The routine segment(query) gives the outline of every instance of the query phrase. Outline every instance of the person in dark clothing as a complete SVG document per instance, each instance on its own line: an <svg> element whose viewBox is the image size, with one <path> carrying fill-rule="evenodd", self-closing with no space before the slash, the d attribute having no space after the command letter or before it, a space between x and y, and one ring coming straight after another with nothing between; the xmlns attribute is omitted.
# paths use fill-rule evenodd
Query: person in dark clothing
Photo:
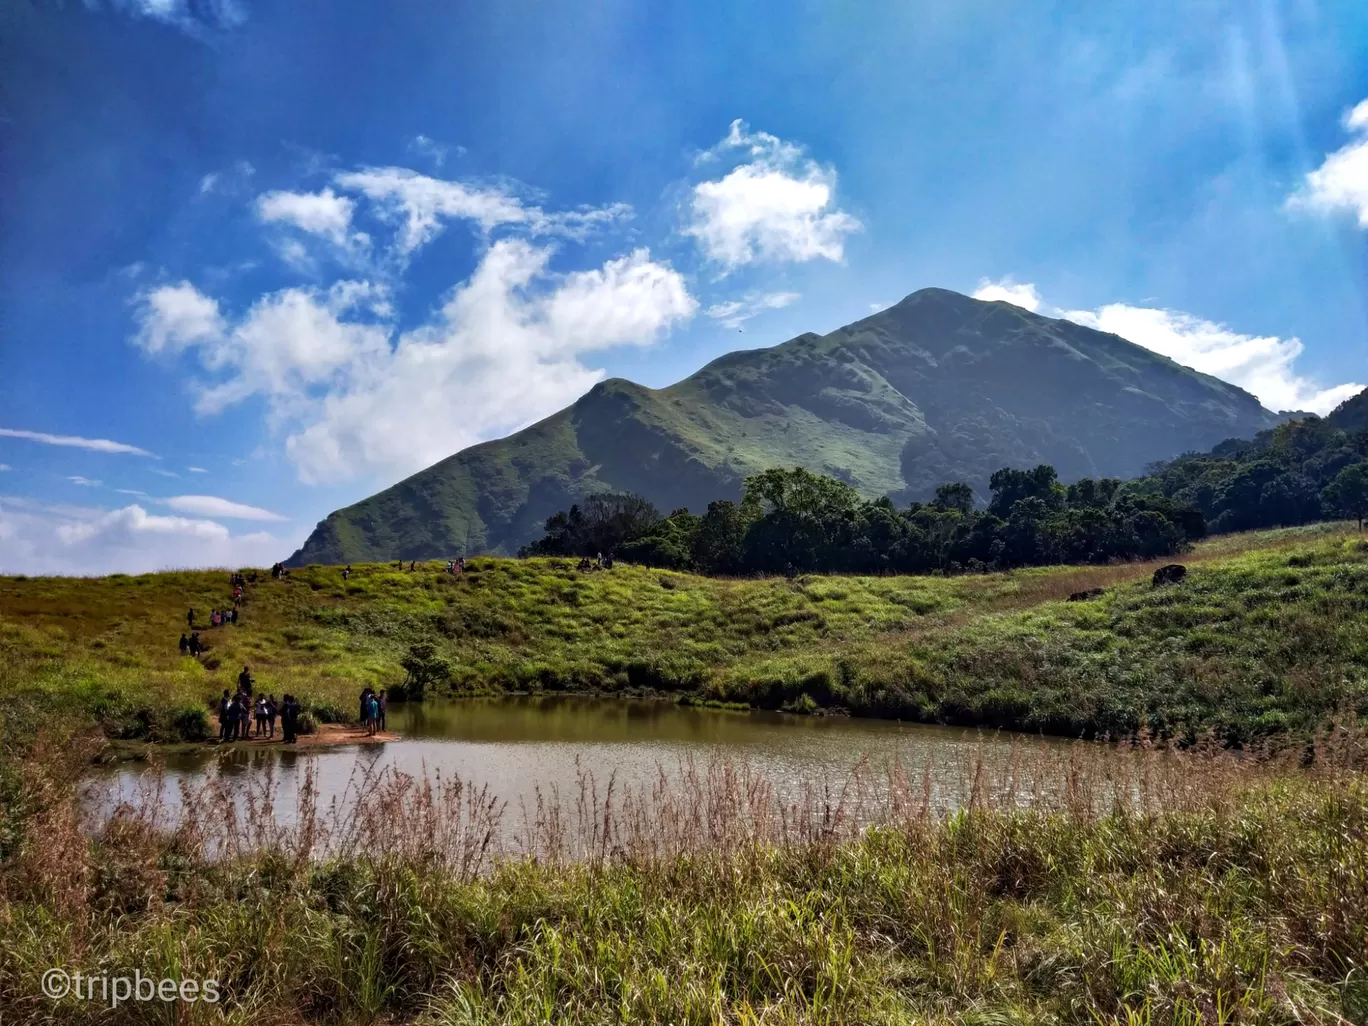
<svg viewBox="0 0 1368 1026"><path fill-rule="evenodd" d="M378 699L378 729L383 732L386 728L387 692L383 689L379 692Z"/></svg>
<svg viewBox="0 0 1368 1026"><path fill-rule="evenodd" d="M300 709L299 705L292 695L286 693L283 697L282 705L280 710L284 742L288 744L296 743Z"/></svg>
<svg viewBox="0 0 1368 1026"><path fill-rule="evenodd" d="M238 686L240 691L247 696L251 696L254 681L250 674L248 666L244 666L238 677Z"/></svg>
<svg viewBox="0 0 1368 1026"><path fill-rule="evenodd" d="M266 701L265 712L268 729L268 736L273 739L274 735L279 708L274 695L269 695Z"/></svg>
<svg viewBox="0 0 1368 1026"><path fill-rule="evenodd" d="M189 642L189 646L190 654L195 657L199 656L203 650L203 644L197 632L193 632L190 637Z"/></svg>
<svg viewBox="0 0 1368 1026"><path fill-rule="evenodd" d="M370 706L370 697L372 693L372 689L368 686L363 689L360 698L358 719L363 726L367 726Z"/></svg>
<svg viewBox="0 0 1368 1026"><path fill-rule="evenodd" d="M240 693L236 697L235 707L236 711L235 718L235 740L247 740L250 736L251 718L251 700L247 695Z"/></svg>
<svg viewBox="0 0 1368 1026"><path fill-rule="evenodd" d="M182 633L178 644L180 655L185 657L188 653L189 647L189 641L186 635Z"/></svg>
<svg viewBox="0 0 1368 1026"><path fill-rule="evenodd" d="M231 623L235 626L237 625L239 614L238 608L235 606L231 613Z"/></svg>
<svg viewBox="0 0 1368 1026"><path fill-rule="evenodd" d="M409 569L411 572L415 570L416 566L416 560L411 561Z"/></svg>
<svg viewBox="0 0 1368 1026"><path fill-rule="evenodd" d="M230 697L229 691L225 689L220 700L218 710L220 727L219 742L230 740L231 724L231 712L233 701Z"/></svg>
<svg viewBox="0 0 1368 1026"><path fill-rule="evenodd" d="M194 618L195 614L193 608L190 608L187 613L187 624L190 629L193 630L194 624Z"/></svg>

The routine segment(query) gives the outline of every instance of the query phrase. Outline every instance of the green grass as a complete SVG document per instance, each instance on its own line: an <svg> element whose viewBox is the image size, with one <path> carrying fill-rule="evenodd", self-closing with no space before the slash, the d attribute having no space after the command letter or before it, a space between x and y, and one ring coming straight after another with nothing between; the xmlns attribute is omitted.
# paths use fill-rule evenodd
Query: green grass
<svg viewBox="0 0 1368 1026"><path fill-rule="evenodd" d="M1108 754L1062 767L1071 789L1061 802L1025 810L986 800L944 819L911 805L866 832L823 812L788 818L786 844L732 815L747 793L715 783L641 821L598 798L584 816L609 837L580 860L478 857L486 815L460 815L463 796L376 801L371 837L385 844L321 858L293 832L226 857L206 856L199 823L169 834L135 811L85 838L75 828L68 793L30 765L30 791L43 796L15 853L0 863L0 1017L26 1023L238 1022L371 1024L868 1023L1267 1024L1368 1022L1368 790L1347 764L1317 772L1277 772L1220 754L1138 753L1134 805L1109 806L1088 796L1110 781ZM218 982L219 1006L48 1001L39 996L40 976L50 968ZM677 851L665 824L694 823Z"/></svg>
<svg viewBox="0 0 1368 1026"><path fill-rule="evenodd" d="M228 597L226 573L184 572L100 578L0 578L0 690L37 695L61 708L87 710L114 736L173 739L194 728L194 716L249 663L261 688L348 710L362 685L392 686L404 678L400 663L412 644L431 642L450 663L452 692L520 690L672 693L700 701L986 725L1071 735L1127 736L1141 730L1187 737L1211 729L1230 744L1311 731L1337 708L1368 714L1368 544L1341 524L1212 539L1185 558L1192 571L1181 586L1151 589L1151 565L1046 568L980 576L721 580L628 566L582 574L567 560L472 559L465 577L446 576L435 563L411 572L388 565L357 565L346 583L337 568L311 567L251 586L240 626L202 632L212 648L200 662L179 657L175 646L189 605L202 617ZM1106 587L1100 600L1068 604L1069 593Z"/></svg>

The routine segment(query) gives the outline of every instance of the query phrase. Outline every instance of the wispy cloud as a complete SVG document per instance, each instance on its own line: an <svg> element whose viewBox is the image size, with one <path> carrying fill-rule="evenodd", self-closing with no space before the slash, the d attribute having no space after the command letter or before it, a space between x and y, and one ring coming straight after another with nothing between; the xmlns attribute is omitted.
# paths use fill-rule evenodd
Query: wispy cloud
<svg viewBox="0 0 1368 1026"><path fill-rule="evenodd" d="M12 468L7 464L0 463L0 472L10 471Z"/></svg>
<svg viewBox="0 0 1368 1026"><path fill-rule="evenodd" d="M738 330L745 321L749 320L768 310L778 309L789 306L801 299L801 293L781 291L769 293L750 293L740 299L727 301L710 306L704 312L706 316L720 322L722 326Z"/></svg>
<svg viewBox="0 0 1368 1026"><path fill-rule="evenodd" d="M287 518L268 510L213 496L201 495L182 495L159 500L175 511L202 516L261 521L285 521Z"/></svg>
<svg viewBox="0 0 1368 1026"><path fill-rule="evenodd" d="M195 473L208 473L208 471L204 468L196 466L191 466L187 468L188 472Z"/></svg>
<svg viewBox="0 0 1368 1026"><path fill-rule="evenodd" d="M77 436L59 435L16 429L0 428L0 437L16 438L54 446L71 447L97 452L115 454L126 454L153 457L153 453L135 446L105 439L94 439Z"/></svg>
<svg viewBox="0 0 1368 1026"><path fill-rule="evenodd" d="M103 484L100 480L95 480L79 475L71 475L66 479L76 485L87 487L99 487Z"/></svg>
<svg viewBox="0 0 1368 1026"><path fill-rule="evenodd" d="M247 18L246 6L238 0L106 0L102 6L100 0L85 0L87 7L97 8L103 6L131 16L153 20L174 26L193 36L201 37L211 30L232 29L242 24Z"/></svg>

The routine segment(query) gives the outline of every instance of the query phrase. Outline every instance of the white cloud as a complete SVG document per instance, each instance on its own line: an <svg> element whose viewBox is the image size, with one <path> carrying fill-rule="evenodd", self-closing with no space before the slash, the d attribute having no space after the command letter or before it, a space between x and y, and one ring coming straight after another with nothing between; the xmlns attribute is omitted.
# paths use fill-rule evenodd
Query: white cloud
<svg viewBox="0 0 1368 1026"><path fill-rule="evenodd" d="M118 488L120 489L114 489L117 493L129 495L145 499L150 497L146 493L140 490Z"/></svg>
<svg viewBox="0 0 1368 1026"><path fill-rule="evenodd" d="M200 194L205 194L209 193L214 189L219 177L217 173L210 173L205 175L201 179L199 188Z"/></svg>
<svg viewBox="0 0 1368 1026"><path fill-rule="evenodd" d="M155 467L150 469L152 473L169 478L179 478L179 475L174 472Z"/></svg>
<svg viewBox="0 0 1368 1026"><path fill-rule="evenodd" d="M300 193L284 191L272 191L259 196L256 203L257 217L264 223L285 223L328 240L339 246L347 245L349 231L355 209L355 202L348 197L335 194L330 187L318 193Z"/></svg>
<svg viewBox="0 0 1368 1026"><path fill-rule="evenodd" d="M1346 212L1355 216L1359 227L1368 229L1368 98L1349 111L1343 121L1346 131L1357 137L1335 152L1327 155L1321 166L1307 174L1302 187L1288 199L1288 206L1295 209L1305 209L1324 214Z"/></svg>
<svg viewBox="0 0 1368 1026"><path fill-rule="evenodd" d="M114 510L45 505L22 499L6 498L0 505L0 573L93 575L115 572L146 572L176 567L267 566L292 549L293 540L283 540L263 532L238 535L213 520L153 515L137 504Z"/></svg>
<svg viewBox="0 0 1368 1026"><path fill-rule="evenodd" d="M704 311L705 315L720 322L725 328L740 328L743 323L767 310L778 309L791 305L801 299L801 293L781 291L761 294L751 293L738 300L732 300L712 305Z"/></svg>
<svg viewBox="0 0 1368 1026"><path fill-rule="evenodd" d="M441 167L450 151L450 147L436 142L425 135L419 134L409 144L408 151L430 159L435 166ZM464 148L458 148L459 152L464 152Z"/></svg>
<svg viewBox="0 0 1368 1026"><path fill-rule="evenodd" d="M266 509L242 504L218 497L202 495L184 495L171 497L160 501L175 511L202 516L259 521L285 521L287 518Z"/></svg>
<svg viewBox="0 0 1368 1026"><path fill-rule="evenodd" d="M10 471L12 468L7 464L0 463L0 472Z"/></svg>
<svg viewBox="0 0 1368 1026"><path fill-rule="evenodd" d="M856 218L834 206L836 171L813 162L800 147L763 132L750 133L740 119L732 123L725 140L699 157L700 164L715 164L725 155L744 154L744 160L720 178L695 184L690 197L690 220L683 233L694 237L706 256L728 270L759 261L805 261L820 258L838 262L843 259L845 237L863 227Z"/></svg>
<svg viewBox="0 0 1368 1026"><path fill-rule="evenodd" d="M153 457L153 453L135 446L104 439L94 439L75 436L56 435L40 432L14 429L0 428L0 436L27 440L55 446L80 448L91 451L113 454L127 454Z"/></svg>
<svg viewBox="0 0 1368 1026"><path fill-rule="evenodd" d="M869 309L871 313L876 313L886 309L889 305L888 303L878 302L873 302L869 304Z"/></svg>
<svg viewBox="0 0 1368 1026"><path fill-rule="evenodd" d="M107 7L117 12L136 18L145 18L173 26L197 39L208 39L218 32L239 27L246 19L246 10L240 0L102 0L84 0L88 8Z"/></svg>
<svg viewBox="0 0 1368 1026"><path fill-rule="evenodd" d="M973 298L985 301L1003 301L1033 312L1039 311L1042 304L1041 298L1034 284L1016 284L1010 277L994 283L986 278L980 280L979 286L972 295Z"/></svg>
<svg viewBox="0 0 1368 1026"><path fill-rule="evenodd" d="M142 293L139 299L139 317L141 329L136 341L150 353L175 352L189 346L214 340L223 334L225 323L216 301L204 295L187 281L174 285L163 285Z"/></svg>
<svg viewBox="0 0 1368 1026"><path fill-rule="evenodd" d="M204 468L196 466L190 466L187 468L188 472L197 473L207 473L208 471Z"/></svg>
<svg viewBox="0 0 1368 1026"><path fill-rule="evenodd" d="M1255 395L1266 408L1276 411L1303 411L1324 414L1365 388L1361 384L1348 383L1326 387L1296 372L1294 364L1305 349L1299 338L1260 337L1241 334L1221 325L1181 311L1119 303L1108 304L1096 310L1065 310L1046 305L1033 283L1018 284L1009 278L994 283L984 278L972 297L985 301L1002 300L1049 317L1061 318L1116 335L1191 368L1229 382Z"/></svg>
<svg viewBox="0 0 1368 1026"><path fill-rule="evenodd" d="M549 213L534 205L529 205L504 188L437 179L402 167L380 167L339 174L333 179L340 189L362 194L376 204L382 217L401 223L397 247L400 258L408 256L440 234L447 219L471 220L487 233L502 225L520 226L533 233L581 237L593 229L630 216L631 208L625 204Z"/></svg>
<svg viewBox="0 0 1368 1026"><path fill-rule="evenodd" d="M1364 389L1365 385L1350 383L1325 387L1297 373L1293 365L1305 348L1298 338L1261 337L1239 334L1222 325L1178 311L1110 304L1095 311L1065 311L1061 314L1069 320L1118 335L1191 368L1223 379L1254 394L1269 410L1301 410L1323 414Z"/></svg>
<svg viewBox="0 0 1368 1026"><path fill-rule="evenodd" d="M67 478L71 483L81 486L88 487L100 487L103 483L98 480L93 480L83 476L77 475L72 475Z"/></svg>
<svg viewBox="0 0 1368 1026"><path fill-rule="evenodd" d="M694 313L697 305L679 274L641 249L592 269L558 276L547 269L552 249L515 238L493 242L469 279L456 288L429 323L395 337L382 290L363 282L340 282L328 290L288 289L261 298L240 321L196 343L197 357L212 382L201 386L197 407L209 414L255 394L268 397L273 421L286 433L286 449L304 481L339 480L373 472L389 474L415 470L494 433L517 429L579 396L603 375L579 363L583 354L622 344L646 344ZM143 323L137 338L143 340L170 333L160 325ZM155 318L160 307L144 302L143 314Z"/></svg>

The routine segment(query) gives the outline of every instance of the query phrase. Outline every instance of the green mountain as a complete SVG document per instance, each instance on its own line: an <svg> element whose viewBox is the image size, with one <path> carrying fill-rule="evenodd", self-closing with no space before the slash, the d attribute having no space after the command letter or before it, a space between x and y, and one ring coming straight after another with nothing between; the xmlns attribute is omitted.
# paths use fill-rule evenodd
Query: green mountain
<svg viewBox="0 0 1368 1026"><path fill-rule="evenodd" d="M1269 428L1280 420L1247 392L1112 335L998 302L983 302L943 289L923 289L890 308L826 335L805 334L777 346L724 355L683 381L656 391L619 378L602 381L573 405L507 438L470 447L322 521L288 564L446 557L483 552L510 553L540 534L544 518L591 492L609 490L642 493L665 512L682 506L701 511L711 499L739 497L746 476L771 467L797 465L845 480L869 497L888 494L900 503L929 496L940 482L966 481L982 493L992 472L1004 466L1055 465L1062 478L1139 475L1147 463Z"/></svg>

